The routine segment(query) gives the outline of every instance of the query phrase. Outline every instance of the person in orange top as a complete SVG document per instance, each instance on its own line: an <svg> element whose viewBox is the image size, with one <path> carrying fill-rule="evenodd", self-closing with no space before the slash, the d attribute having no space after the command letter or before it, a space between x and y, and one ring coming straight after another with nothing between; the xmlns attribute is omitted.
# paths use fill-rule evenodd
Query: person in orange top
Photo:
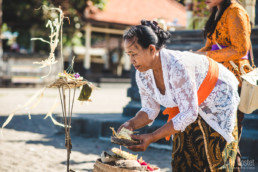
<svg viewBox="0 0 258 172"><path fill-rule="evenodd" d="M211 14L207 22L204 30L204 34L206 38L206 45L197 52L199 54L204 54L216 61L221 63L231 71L232 71L241 83L239 71L240 71L240 66L243 66L245 64L249 64L248 56L251 45L250 36L251 32L251 28L248 14L240 4L234 0L207 0L206 2L208 7L211 9ZM238 129L239 141L242 129L242 121L244 117L244 113L238 111ZM238 148L238 154L236 159L235 168L236 170L240 170L241 166L241 154ZM234 69L229 61L233 61L238 67L238 71ZM239 93L241 89L241 84L239 84ZM219 48L218 44L220 45L222 49Z"/></svg>
<svg viewBox="0 0 258 172"><path fill-rule="evenodd" d="M204 52L199 54L204 54L208 56L216 61L221 63L225 66L236 75L239 80L239 77L237 73L229 62L232 60L236 65L240 67L244 64L249 64L248 58L248 54L251 46L250 37L251 32L251 28L249 20L249 16L242 6L234 0L206 0L207 4L209 8L212 8L212 12L209 19L206 24L204 32L206 39L206 46L197 51L200 52ZM224 48L223 49L219 49L216 44L217 43Z"/></svg>

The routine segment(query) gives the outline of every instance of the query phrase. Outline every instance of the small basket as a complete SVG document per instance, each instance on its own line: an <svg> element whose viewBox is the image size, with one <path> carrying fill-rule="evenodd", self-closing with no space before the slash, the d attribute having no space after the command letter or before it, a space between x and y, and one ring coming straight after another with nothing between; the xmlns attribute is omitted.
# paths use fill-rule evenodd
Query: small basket
<svg viewBox="0 0 258 172"><path fill-rule="evenodd" d="M64 87L66 89L71 88L69 89L73 88L77 88L82 86L86 84L88 84L88 82L87 81L71 80L69 81L65 78L58 78L60 79L56 79L54 82L47 86L49 88L57 88Z"/></svg>
<svg viewBox="0 0 258 172"><path fill-rule="evenodd" d="M96 164L95 162L93 172L143 172L145 171L132 170L121 168L120 168L116 166L110 166L112 165L102 163L100 159L97 159ZM156 169L158 170L152 171L153 172L160 172L160 169Z"/></svg>

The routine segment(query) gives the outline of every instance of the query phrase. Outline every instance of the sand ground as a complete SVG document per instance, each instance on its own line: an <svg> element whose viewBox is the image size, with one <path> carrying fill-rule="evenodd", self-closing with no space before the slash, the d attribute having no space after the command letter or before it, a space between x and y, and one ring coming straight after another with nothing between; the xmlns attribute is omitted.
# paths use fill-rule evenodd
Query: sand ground
<svg viewBox="0 0 258 172"><path fill-rule="evenodd" d="M43 120L44 116L48 111L58 95L58 91L54 89L47 89L44 96L37 108L31 110L32 118L30 121L27 116L28 109L17 111L16 115L7 127L3 131L3 136L0 136L0 172L55 172L66 171L66 161L67 155L64 143L64 135L49 119ZM127 89L131 86L128 84L104 84L100 89L93 92L92 99L93 102L82 104L76 100L74 108L74 113L122 113L122 109L130 100L126 95ZM91 138L83 137L77 134L72 134L72 141L73 147L70 159L70 167L77 172L86 171L92 171L95 161L99 158L102 151L110 151L111 148L117 146L107 141ZM17 107L24 104L39 88L0 88L0 125L4 123L4 119L9 114ZM171 151L162 149L148 148L146 152L142 153L138 153L145 161L160 167L162 172L171 171L170 163L171 159ZM61 108L59 105L54 112L59 113L61 112Z"/></svg>

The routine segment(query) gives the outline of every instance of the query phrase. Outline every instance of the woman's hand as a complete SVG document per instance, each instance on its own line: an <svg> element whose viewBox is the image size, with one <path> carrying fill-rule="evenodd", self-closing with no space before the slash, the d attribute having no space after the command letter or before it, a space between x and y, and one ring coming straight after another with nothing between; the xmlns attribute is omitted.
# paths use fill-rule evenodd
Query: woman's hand
<svg viewBox="0 0 258 172"><path fill-rule="evenodd" d="M153 138L152 134L144 134L140 135L132 135L132 139L139 140L140 140L140 144L132 146L128 146L127 148L133 151L137 152L141 151L145 151L149 145L149 144L153 142Z"/></svg>
<svg viewBox="0 0 258 172"><path fill-rule="evenodd" d="M123 124L119 127L118 132L124 127L132 131L139 129L147 125L153 121L148 118L148 114L146 112L140 111L138 112L137 112L136 116L132 118Z"/></svg>
<svg viewBox="0 0 258 172"><path fill-rule="evenodd" d="M131 121L126 121L125 123L120 126L117 132L119 133L120 131L123 127L132 131L134 131L134 127Z"/></svg>

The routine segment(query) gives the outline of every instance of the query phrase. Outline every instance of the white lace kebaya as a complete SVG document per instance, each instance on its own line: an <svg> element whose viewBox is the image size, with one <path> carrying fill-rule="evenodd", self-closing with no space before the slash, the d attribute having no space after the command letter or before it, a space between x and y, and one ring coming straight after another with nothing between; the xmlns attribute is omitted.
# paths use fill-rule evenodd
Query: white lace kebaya
<svg viewBox="0 0 258 172"><path fill-rule="evenodd" d="M163 48L160 52L161 61L165 87L165 95L161 94L156 85L152 69L143 72L136 71L136 80L141 98L142 107L140 111L144 111L148 114L148 118L154 121L158 115L160 110L160 105L166 107L174 107L178 106L180 113L178 114L172 119L175 130L184 131L186 127L195 121L199 114L211 127L219 133L229 142L235 141L234 140L232 133L236 123L236 113L239 102L239 98L237 90L238 88L238 82L234 75L221 64L219 64L219 76L215 87L211 93L202 104L198 107L198 99L197 92L207 73L209 65L207 57L203 55L198 55L193 53L170 50Z"/></svg>

